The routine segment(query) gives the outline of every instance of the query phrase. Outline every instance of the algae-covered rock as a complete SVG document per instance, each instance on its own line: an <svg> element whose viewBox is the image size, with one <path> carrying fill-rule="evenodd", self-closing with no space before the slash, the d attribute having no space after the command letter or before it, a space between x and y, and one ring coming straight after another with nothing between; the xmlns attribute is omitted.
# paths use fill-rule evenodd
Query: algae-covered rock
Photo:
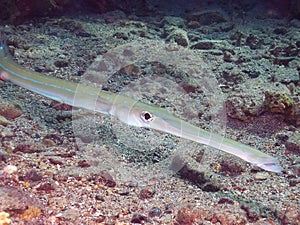
<svg viewBox="0 0 300 225"><path fill-rule="evenodd" d="M271 91L266 91L265 94L266 99L265 102L268 111L275 113L283 114L286 121L296 126L300 126L300 103L298 98L294 97L287 93L283 93Z"/></svg>
<svg viewBox="0 0 300 225"><path fill-rule="evenodd" d="M285 121L293 125L298 126L300 125L300 100L298 96L293 96L288 88L284 84L278 83L271 83L267 82L260 78L248 80L245 83L238 85L236 89L227 97L226 103L227 109L227 113L229 117L239 119L244 121L248 120L252 117L257 116L265 112L269 112L283 115Z"/></svg>
<svg viewBox="0 0 300 225"><path fill-rule="evenodd" d="M189 41L187 33L185 30L178 28L176 28L172 30L166 38L167 41L173 41L177 43L179 45L184 46L182 47L187 47L189 45Z"/></svg>
<svg viewBox="0 0 300 225"><path fill-rule="evenodd" d="M248 120L252 117L257 116L268 110L268 102L266 102L266 98L265 93L270 92L284 95L288 95L290 92L286 86L280 83L276 84L270 83L260 78L257 78L248 80L244 83L239 85L235 89L226 99L227 113L229 117L239 119L244 121Z"/></svg>

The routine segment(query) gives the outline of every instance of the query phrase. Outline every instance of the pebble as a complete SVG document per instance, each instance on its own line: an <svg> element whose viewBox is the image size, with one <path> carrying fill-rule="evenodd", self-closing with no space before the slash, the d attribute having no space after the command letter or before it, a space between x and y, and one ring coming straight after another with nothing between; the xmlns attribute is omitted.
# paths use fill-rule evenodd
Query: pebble
<svg viewBox="0 0 300 225"><path fill-rule="evenodd" d="M149 217L158 217L162 214L162 210L160 208L154 207L152 208L151 208L148 214Z"/></svg>
<svg viewBox="0 0 300 225"><path fill-rule="evenodd" d="M289 136L289 137L285 144L285 145L287 149L287 150L299 155L300 153L300 133L294 132Z"/></svg>
<svg viewBox="0 0 300 225"><path fill-rule="evenodd" d="M0 224L3 225L7 225L11 224L11 219L9 217L11 216L6 212L0 212Z"/></svg>
<svg viewBox="0 0 300 225"><path fill-rule="evenodd" d="M3 172L7 173L8 174L13 174L14 173L18 171L16 170L18 170L16 166L12 165L8 165L3 168Z"/></svg>
<svg viewBox="0 0 300 225"><path fill-rule="evenodd" d="M225 17L221 12L217 11L200 11L202 12L197 12L192 14L188 17L188 21L196 21L201 25L211 25L215 23L220 23L225 22L227 21Z"/></svg>
<svg viewBox="0 0 300 225"><path fill-rule="evenodd" d="M153 197L155 195L155 191L148 188L145 188L141 190L139 194L139 198L143 200L145 199L149 199Z"/></svg>
<svg viewBox="0 0 300 225"><path fill-rule="evenodd" d="M0 125L7 126L5 125L12 124L11 122L4 117L0 115Z"/></svg>
<svg viewBox="0 0 300 225"><path fill-rule="evenodd" d="M265 172L259 172L255 174L254 177L255 180L266 180L270 177L269 173Z"/></svg>
<svg viewBox="0 0 300 225"><path fill-rule="evenodd" d="M0 197L1 209L4 211L8 211L15 216L16 216L23 219L31 219L36 217L40 215L41 213L41 209L39 208L39 204L36 198L33 197L25 192L18 189L6 186L2 186L1 188L0 186Z"/></svg>
<svg viewBox="0 0 300 225"><path fill-rule="evenodd" d="M182 46L185 47L189 46L189 41L187 33L185 30L178 28L176 29L175 29L167 36L166 40L169 41L175 41L177 44Z"/></svg>
<svg viewBox="0 0 300 225"><path fill-rule="evenodd" d="M14 119L22 115L22 113L21 109L18 105L14 104L5 101L1 101L3 102L0 102L0 115L8 119Z"/></svg>

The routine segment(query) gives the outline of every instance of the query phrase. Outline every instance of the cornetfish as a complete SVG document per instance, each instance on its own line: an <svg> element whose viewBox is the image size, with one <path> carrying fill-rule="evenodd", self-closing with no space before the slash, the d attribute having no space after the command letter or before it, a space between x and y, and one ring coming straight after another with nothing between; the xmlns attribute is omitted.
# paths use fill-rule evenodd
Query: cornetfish
<svg viewBox="0 0 300 225"><path fill-rule="evenodd" d="M131 98L106 91L94 87L44 75L40 73L28 70L14 62L9 54L7 46L2 42L0 45L0 80L9 81L26 89L62 103L77 107L86 109L113 116L125 123L133 126L142 127L153 129L210 146L236 156L256 166L268 171L275 172L281 172L282 168L277 159L249 146L227 138L224 138L218 134L209 132L180 119L165 109L140 102Z"/></svg>

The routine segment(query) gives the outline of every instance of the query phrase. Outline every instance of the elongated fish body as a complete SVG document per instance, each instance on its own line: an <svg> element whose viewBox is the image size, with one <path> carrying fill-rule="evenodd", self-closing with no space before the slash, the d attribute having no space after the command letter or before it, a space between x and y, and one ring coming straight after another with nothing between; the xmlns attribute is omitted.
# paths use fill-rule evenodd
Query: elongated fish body
<svg viewBox="0 0 300 225"><path fill-rule="evenodd" d="M27 70L22 67L13 61L10 56L5 45L1 43L0 48L0 79L10 81L15 84L32 91L52 99L69 105L78 107L117 117L118 119L127 124L139 127L145 127L168 133L174 135L200 143L205 144L234 155L248 162L265 170L273 172L281 172L282 168L279 164L278 160L266 154L251 147L235 141L207 131L197 127L174 116L165 109L143 103L130 98L98 89L93 87L64 80L57 78L47 76L36 72Z"/></svg>

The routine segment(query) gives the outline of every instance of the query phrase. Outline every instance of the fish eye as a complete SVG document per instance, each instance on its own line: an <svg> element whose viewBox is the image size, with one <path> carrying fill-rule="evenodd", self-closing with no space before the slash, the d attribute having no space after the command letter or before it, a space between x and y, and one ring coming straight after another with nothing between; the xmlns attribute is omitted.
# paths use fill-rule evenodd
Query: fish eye
<svg viewBox="0 0 300 225"><path fill-rule="evenodd" d="M151 113L147 111L143 111L141 114L141 119L145 122L152 122L155 118Z"/></svg>

